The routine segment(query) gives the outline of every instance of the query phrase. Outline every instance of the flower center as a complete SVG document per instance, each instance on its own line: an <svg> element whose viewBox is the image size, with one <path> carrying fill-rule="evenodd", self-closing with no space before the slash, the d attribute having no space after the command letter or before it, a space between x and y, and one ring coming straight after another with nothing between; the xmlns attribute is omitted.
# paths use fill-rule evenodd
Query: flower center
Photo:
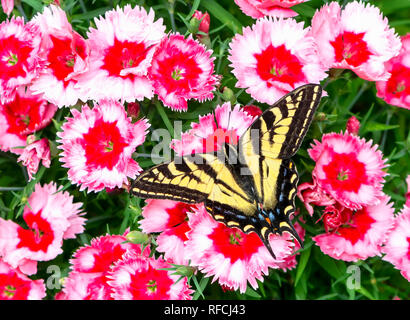
<svg viewBox="0 0 410 320"><path fill-rule="evenodd" d="M410 68L403 65L396 65L391 72L391 76L387 82L387 92L396 96L397 97L407 97L410 93Z"/></svg>
<svg viewBox="0 0 410 320"><path fill-rule="evenodd" d="M150 293L155 293L157 290L157 284L156 280L150 280L149 282L148 280L147 286L146 284L147 290Z"/></svg>
<svg viewBox="0 0 410 320"><path fill-rule="evenodd" d="M333 47L335 51L335 58L337 62L341 62L344 60L350 65L356 67L364 63L368 60L371 53L368 48L367 43L363 40L365 33L360 33L356 34L352 32L344 32L337 37L334 41L330 42Z"/></svg>
<svg viewBox="0 0 410 320"><path fill-rule="evenodd" d="M243 238L239 232L234 232L230 234L230 244L235 245L240 245L243 239Z"/></svg>
<svg viewBox="0 0 410 320"><path fill-rule="evenodd" d="M29 229L25 229L21 227L17 229L18 235L20 240L16 248L26 247L33 251L40 251L47 252L49 245L53 242L54 238L54 233L49 222L41 217L41 210L36 214L29 212L24 215L24 219L28 225Z"/></svg>
<svg viewBox="0 0 410 320"><path fill-rule="evenodd" d="M16 290L17 288L11 285L6 285L3 292L3 295L9 298L13 298L16 292Z"/></svg>
<svg viewBox="0 0 410 320"><path fill-rule="evenodd" d="M117 126L117 121L113 122L105 122L101 119L95 122L94 127L89 129L88 133L84 134L82 143L84 148L88 166L105 167L111 170L117 164L124 149L127 145Z"/></svg>
<svg viewBox="0 0 410 320"><path fill-rule="evenodd" d="M323 166L323 170L326 175L326 180L325 182L330 184L333 189L337 191L348 192L358 192L361 185L367 182L366 169L364 164L358 160L354 153L344 154L335 153L332 158L332 159L328 165Z"/></svg>
<svg viewBox="0 0 410 320"><path fill-rule="evenodd" d="M6 65L11 66L15 66L18 62L18 56L16 54L10 53L9 56L6 56L3 58L6 63Z"/></svg>
<svg viewBox="0 0 410 320"><path fill-rule="evenodd" d="M293 55L283 44L277 47L270 45L260 53L254 55L258 65L256 66L257 72L261 79L267 82L268 87L272 86L272 82L276 81L288 83L292 86L297 82L303 81L305 78L304 74L302 70L302 65L297 57Z"/></svg>
<svg viewBox="0 0 410 320"><path fill-rule="evenodd" d="M177 68L173 70L171 76L174 80L178 80L177 81L182 79L183 77L183 70Z"/></svg>
<svg viewBox="0 0 410 320"><path fill-rule="evenodd" d="M363 209L351 214L351 218L348 222L348 226L339 228L337 231L341 236L350 241L353 245L357 243L358 240L363 239L365 235L375 221L369 214L366 208Z"/></svg>
<svg viewBox="0 0 410 320"><path fill-rule="evenodd" d="M136 67L144 60L146 59L150 47L146 48L144 43L140 43L125 41L122 42L115 38L112 46L106 49L102 68L108 71L109 75L112 76L129 78L130 77L134 77L132 73L125 75L121 75L121 71L125 69Z"/></svg>

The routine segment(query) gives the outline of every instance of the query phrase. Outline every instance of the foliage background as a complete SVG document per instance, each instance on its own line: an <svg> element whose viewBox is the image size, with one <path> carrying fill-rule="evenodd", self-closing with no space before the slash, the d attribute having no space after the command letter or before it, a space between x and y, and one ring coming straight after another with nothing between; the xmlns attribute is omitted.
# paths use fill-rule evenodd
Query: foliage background
<svg viewBox="0 0 410 320"><path fill-rule="evenodd" d="M205 278L199 273L195 279L203 291L203 296L196 294L194 298L219 299L391 299L395 297L407 300L410 296L410 285L392 265L376 257L354 263L335 260L324 254L313 244L311 237L324 231L322 225L314 223L320 216L318 211L311 219L298 198L296 204L307 222L303 225L306 230L305 246L298 258L298 264L295 269L287 272L271 270L257 290L249 288L244 295L237 292L224 292L217 283L211 284L210 278ZM377 97L374 83L360 79L349 70L332 74L322 83L328 93L328 97L323 98L315 120L300 150L294 158L300 174L300 183L310 181L314 163L309 157L306 151L313 139L320 139L323 133L343 131L348 117L354 115L362 122L359 135L378 144L389 164L384 192L391 197L397 213L402 207L407 189L405 178L409 174L410 152L410 111L389 105ZM222 83L213 101L204 103L190 102L188 112L179 113L163 107L155 100L146 100L140 103L140 117L147 117L151 125L150 131L159 128L166 128L173 134L172 121L183 120L183 131L189 128L191 122L198 121L198 116L211 112L216 105L223 102L222 88L227 87L233 90L238 103L245 105L254 103L264 110L269 106L254 101L244 90L235 88L236 79L233 75L227 59L229 44L235 33L241 32L242 27L252 25L255 20L243 14L233 0L150 0L130 1L98 0L87 1L77 0L62 0L60 2L75 30L85 37L89 27L95 25L92 19L115 7L127 4L144 6L147 10L151 7L156 11L156 18L163 17L168 32L173 30L187 35L190 18L195 10L208 11L211 17L210 39L214 53L216 73L222 75ZM47 137L52 145L52 163L49 169L41 167L35 179L28 184L26 171L11 153L0 152L0 217L20 221L26 198L32 191L36 182L46 183L55 181L74 196L77 203L82 201L87 220L85 232L73 240L65 240L63 247L64 253L51 261L39 263L39 272L34 278L48 279L47 266L58 265L61 269L63 278L69 272L69 259L77 248L89 243L91 238L107 233L120 234L128 228L136 231L144 202L130 195L124 190L94 193L81 192L67 180L67 169L61 167L56 146L56 133L70 112L67 107L57 111L52 124L42 131L42 137ZM400 36L410 32L410 1L394 0L367 1L379 7ZM52 1L24 0L17 1L13 14L23 16L28 20ZM296 20L305 22L305 27L309 25L314 12L328 1L312 0L294 7L299 14ZM346 269L353 264L361 268L361 285L359 289L348 289L345 284L350 275ZM137 153L149 154L156 142L149 133L144 144L137 149ZM142 168L149 168L153 164L150 158L136 157ZM48 298L52 298L58 290L48 290ZM0 15L0 21L7 20L3 11ZM338 1L342 5L348 1Z"/></svg>

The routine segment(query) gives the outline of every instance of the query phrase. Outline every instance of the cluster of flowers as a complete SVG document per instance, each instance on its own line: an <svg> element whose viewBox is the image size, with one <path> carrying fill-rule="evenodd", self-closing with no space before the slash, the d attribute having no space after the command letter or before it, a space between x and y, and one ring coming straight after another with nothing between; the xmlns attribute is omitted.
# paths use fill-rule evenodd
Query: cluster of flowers
<svg viewBox="0 0 410 320"><path fill-rule="evenodd" d="M23 219L27 228L23 227L11 220L0 219L0 299L40 299L46 296L44 281L42 279L33 281L27 275L37 274L37 261L48 261L53 259L62 252L63 240L73 238L84 231L85 218L81 217L84 213L80 210L82 203L73 203L73 197L66 192L60 191L54 183L43 185L36 184L33 192L27 200L23 213Z"/></svg>
<svg viewBox="0 0 410 320"><path fill-rule="evenodd" d="M190 300L193 292L189 287L186 277L181 278L170 270L165 270L173 267L165 259L150 257L150 251L148 247L144 248L140 245L128 242L127 231L122 235L108 235L93 239L90 244L77 250L71 260L72 268L68 276L64 280L64 289L56 295L56 299L65 300L138 300L148 299L175 300Z"/></svg>
<svg viewBox="0 0 410 320"><path fill-rule="evenodd" d="M256 100L271 104L288 92L305 83L317 83L327 77L326 73L330 68L343 69L350 69L363 79L376 82L379 97L385 99L387 103L410 109L409 82L410 63L408 58L409 52L408 35L401 40L395 33L377 7L357 1L350 2L342 9L336 1L326 4L314 14L310 27L304 28L303 22L298 23L292 18L284 19L275 17L279 5L285 8L303 1L279 1L237 0L243 11L251 16L259 18L253 26L244 28L242 33L235 36L230 44L230 59L234 74L238 80L237 87L244 88ZM258 14L253 14L251 8L259 8Z"/></svg>
<svg viewBox="0 0 410 320"><path fill-rule="evenodd" d="M18 153L19 159L28 169L29 179L33 178L40 164L50 166L50 143L46 138L39 139L39 131L49 124L57 109L91 100L95 101L93 108L87 104L73 109L59 132L60 161L68 170L68 178L82 190L95 191L126 185L142 171L132 154L144 141L150 125L146 119L134 120L129 116L136 100L157 97L172 110L186 111L190 99L201 101L213 98L213 92L219 83L219 76L215 75L212 52L191 36L186 38L178 33L166 34L162 19L155 21L153 11L127 5L107 12L95 20L95 28L90 28L86 39L73 30L63 10L52 5L26 23L20 18L13 18L0 24L0 150ZM99 237L73 255L71 270L58 299L148 299L156 298L191 299L187 277L182 280L164 269L173 264L190 265L211 276L227 289L245 292L248 283L255 288L271 268L287 270L295 266L298 246L288 234L269 236L277 259L272 258L258 236L227 227L213 220L202 205L193 206L166 200L149 200L143 210L142 229L145 233L159 232L157 251L165 254L163 259L150 256L149 249L125 241L127 235ZM337 2L328 3L315 13L309 28L290 17L296 15L289 7L303 1L237 1L243 11L258 19L255 24L234 37L230 45L229 56L238 87L243 88L256 100L270 104L300 85L321 82L330 68L350 69L363 79L376 82L379 96L389 103L409 109L409 37L399 38L376 7L354 1L341 8ZM389 198L382 192L385 163L377 147L357 136L357 123L351 120L346 133L327 133L308 152L316 163L312 183L301 184L298 194L312 215L311 203L325 207L323 218L326 233L313 239L324 252L337 259L352 261L386 253L384 258L394 264L409 280L409 204L396 218ZM23 217L29 229L25 229L10 220L0 220L0 234L5 237L0 248L0 292L2 298L41 298L45 296L44 282L26 277L35 273L37 261L50 260L61 252L61 241L83 231L84 220L70 197L49 185L47 194L41 194L42 201L53 204L53 211L29 202ZM214 113L205 115L177 140L172 141L171 146L177 154L182 155L219 149L221 141L235 144L261 110L253 106L242 107L226 103L216 107ZM61 197L72 204L63 206L58 217L55 209ZM209 17L198 15L202 28L209 28ZM303 240L304 230L295 221L295 227ZM42 192L38 186L29 199Z"/></svg>
<svg viewBox="0 0 410 320"><path fill-rule="evenodd" d="M400 214L396 216L389 196L382 192L384 177L387 173L383 170L386 166L381 153L371 141L367 142L357 136L360 124L356 118L352 117L348 121L346 131L342 133L331 133L323 135L321 142L315 141L308 151L309 155L315 162L315 167L312 173L312 182L302 183L298 188L298 196L304 203L308 212L311 216L315 213L311 204L325 207L319 220L323 221L325 232L312 238L323 252L336 259L347 261L357 261L385 253L384 259L391 262L402 271L403 276L410 280L409 255L410 245L408 241L410 233L407 229L410 217L407 203Z"/></svg>

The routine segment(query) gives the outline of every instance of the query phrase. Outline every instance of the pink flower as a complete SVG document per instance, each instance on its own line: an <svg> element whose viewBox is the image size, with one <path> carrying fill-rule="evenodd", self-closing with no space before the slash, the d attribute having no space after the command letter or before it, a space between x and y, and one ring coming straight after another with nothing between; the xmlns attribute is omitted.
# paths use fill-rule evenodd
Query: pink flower
<svg viewBox="0 0 410 320"><path fill-rule="evenodd" d="M218 82L218 78L214 74L214 66L213 62L214 58L211 57L212 51L206 49L206 47L193 39L191 35L186 39L182 35L178 34L171 34L167 37L163 39L154 55L151 66L149 70L149 76L153 84L155 93L164 104L174 110L182 111L186 111L188 107L187 100L192 99L200 101L209 100L213 98L213 92Z"/></svg>
<svg viewBox="0 0 410 320"><path fill-rule="evenodd" d="M243 107L243 111L244 111L249 115L253 117L257 117L261 115L263 112L260 108L254 105L247 105Z"/></svg>
<svg viewBox="0 0 410 320"><path fill-rule="evenodd" d="M385 63L386 70L391 74L390 78L385 81L376 81L377 96L385 100L387 103L404 108L410 109L410 37L410 33L401 38L402 46L400 53L398 56L391 59Z"/></svg>
<svg viewBox="0 0 410 320"><path fill-rule="evenodd" d="M68 177L74 183L79 185L81 190L88 188L88 192L93 191L99 191L106 188L122 187L123 183L128 184L128 177L134 179L141 169L137 162L132 159L132 154L137 146L143 143L149 126L147 120L141 120L131 124L131 118L128 118L124 108L120 103L112 101L102 101L91 109L86 105L82 107L81 112L75 109L71 110L73 118L67 118L67 122L62 125L62 132L56 133L61 139L59 148L63 150L60 160L68 169Z"/></svg>
<svg viewBox="0 0 410 320"><path fill-rule="evenodd" d="M308 183L308 182L300 184L297 189L297 194L300 199L304 204L309 214L312 216L314 212L314 210L310 203L320 206L327 206L335 204L336 200L331 197L322 189L318 185L315 178L312 183Z"/></svg>
<svg viewBox="0 0 410 320"><path fill-rule="evenodd" d="M12 17L11 19L0 24L0 102L3 104L13 99L15 94L15 90L18 86L29 84L38 74L39 70L43 65L39 57L40 40L41 41L39 29L32 23L25 24L23 18L19 17Z"/></svg>
<svg viewBox="0 0 410 320"><path fill-rule="evenodd" d="M79 77L78 86L88 92L88 98L96 100L105 99L121 100L129 102L153 97L153 88L147 74L156 46L165 35L165 28L161 18L154 23L154 12L151 8L148 14L143 7L137 6L133 9L129 4L123 8L117 7L117 9L106 12L104 18L95 19L96 30L92 27L88 33L88 41L91 51L89 59L89 71Z"/></svg>
<svg viewBox="0 0 410 320"><path fill-rule="evenodd" d="M186 232L190 230L187 219L188 219L187 212L193 210L194 206L179 202L167 200L151 199L146 200L147 205L143 209L142 215L145 218L140 221L142 232L149 233L161 232L156 241L158 245L156 251L164 253L164 257L166 260L176 264L184 265L188 265L187 252L186 254L185 244L187 240Z"/></svg>
<svg viewBox="0 0 410 320"><path fill-rule="evenodd" d="M405 194L406 200L405 205L409 207L410 207L410 175L408 175L406 179L407 189L406 196Z"/></svg>
<svg viewBox="0 0 410 320"><path fill-rule="evenodd" d="M12 11L14 7L14 0L1 0L1 5L3 9L4 12L9 16Z"/></svg>
<svg viewBox="0 0 410 320"><path fill-rule="evenodd" d="M383 169L386 165L382 157L382 153L377 149L377 145L372 145L372 141L367 142L359 137L346 133L330 133L322 136L322 143L316 140L308 152L310 156L316 163L312 175L318 186L328 195L344 206L351 209L359 209L366 205L377 204L378 199L382 194L382 190L385 173Z"/></svg>
<svg viewBox="0 0 410 320"><path fill-rule="evenodd" d="M370 257L381 254L381 247L387 239L387 235L393 226L394 216L394 210L389 197L384 195L379 200L377 205L369 205L355 212L345 208L341 209L351 212L343 212L345 219L342 216L339 221L340 225L335 228L335 230L313 237L313 239L323 252L335 259L340 259L346 261L351 261L364 260ZM333 215L337 213L333 211Z"/></svg>
<svg viewBox="0 0 410 320"><path fill-rule="evenodd" d="M105 300L112 299L113 288L108 284L109 279L108 277L115 264L122 259L127 252L132 252L137 255L149 256L149 247L142 251L140 246L126 241L127 230L124 235L107 235L92 239L90 244L78 249L70 261L72 265L70 273L64 282L64 287L61 295L57 298L72 300Z"/></svg>
<svg viewBox="0 0 410 320"><path fill-rule="evenodd" d="M27 167L28 176L30 181L33 177L33 176L37 171L41 160L43 166L49 168L51 163L50 156L49 141L45 138L35 141L34 142L35 136L29 136L29 139L34 141L27 143L28 144L24 149L21 155L19 156L18 161L21 161L23 165Z"/></svg>
<svg viewBox="0 0 410 320"><path fill-rule="evenodd" d="M28 229L22 227L10 220L5 220L0 218L0 254L3 260L15 268L19 267L21 271L27 274L32 274L36 273L36 262L52 260L62 252L62 245L63 239L74 238L76 234L83 232L85 219L81 217L81 203L73 203L73 197L66 192L59 192L54 182L43 186L36 184L35 189L28 199L28 205L24 208L23 217Z"/></svg>
<svg viewBox="0 0 410 320"><path fill-rule="evenodd" d="M188 155L194 153L199 153L217 151L223 143L227 142L233 144L237 144L239 138L253 122L254 118L237 105L232 109L230 103L227 102L222 105L215 108L214 113L199 117L199 123L192 123L189 131L182 133L180 140L175 139L171 141L171 148L175 150L179 156Z"/></svg>
<svg viewBox="0 0 410 320"><path fill-rule="evenodd" d="M383 253L387 254L382 259L393 264L396 268L400 270L402 275L410 282L410 207L404 206L401 212L395 217L394 222L394 226L389 235L384 247L382 249Z"/></svg>
<svg viewBox="0 0 410 320"><path fill-rule="evenodd" d="M235 0L235 2L245 14L252 17L256 19L261 18L265 16L272 16L285 18L289 17L293 17L298 14L289 8L300 3L306 2L308 0Z"/></svg>
<svg viewBox="0 0 410 320"><path fill-rule="evenodd" d="M361 2L354 1L347 4L343 10L337 2L332 2L323 6L320 10L316 12L312 20L311 36L315 38L317 42L322 63L327 68L335 68L350 69L356 73L361 78L372 81L387 80L389 76L389 72L385 68L384 63L398 54L401 46L400 39L395 33L394 29L389 27L387 18L383 18L383 16L378 8L369 4L365 4Z"/></svg>
<svg viewBox="0 0 410 320"><path fill-rule="evenodd" d="M223 224L214 220L205 209L203 205L194 210L194 213L188 213L190 230L187 234L188 238L186 245L188 257L191 261L191 265L196 266L208 277L213 275L213 281L218 280L219 284L234 290L239 290L243 294L246 290L248 281L253 288L258 288L257 279L263 282L263 274L268 274L269 268L278 268L292 252L293 244L290 234L286 233L281 236L277 235L271 235L269 241L276 255L276 260L272 257L256 233L246 234L236 228L229 228Z"/></svg>
<svg viewBox="0 0 410 320"><path fill-rule="evenodd" d="M43 279L36 280L32 280L18 270L13 268L0 259L0 300L39 300L43 299L46 295L46 290Z"/></svg>
<svg viewBox="0 0 410 320"><path fill-rule="evenodd" d="M230 44L229 59L232 63L233 73L238 80L236 87L246 88L246 92L258 101L272 104L284 95L296 88L307 83L317 83L326 77L325 69L321 64L314 39L308 34L309 28L304 29L303 22L298 23L293 19L286 19L264 18L259 20L251 27L245 27L242 33L235 36Z"/></svg>
<svg viewBox="0 0 410 320"><path fill-rule="evenodd" d="M37 93L43 93L45 98L49 101L60 107L74 105L77 103L78 99L83 97L85 93L80 90L81 87L77 87L77 82L76 77L88 70L88 60L89 50L87 42L76 32L72 28L71 24L68 22L66 14L60 7L53 5L44 9L43 13L36 15L32 21L39 26L42 33L41 51L41 55L47 62L47 66L40 73L31 86L32 90Z"/></svg>
<svg viewBox="0 0 410 320"><path fill-rule="evenodd" d="M16 94L14 100L4 104L0 104L0 149L4 151L10 151L17 154L21 154L23 149L16 149L16 147L22 147L26 146L26 140L28 135L40 130L49 124L57 109L55 105L50 104L40 95L34 95L28 90L26 91L24 87L21 87L16 90Z"/></svg>
<svg viewBox="0 0 410 320"><path fill-rule="evenodd" d="M178 275L173 275L171 270L164 270L164 268L169 268L172 266L161 258L156 259L152 258L143 257L130 251L119 261L114 265L109 276L110 281L108 282L113 291L112 298L116 300L192 300L191 293L193 292L189 287L186 277L180 280Z"/></svg>

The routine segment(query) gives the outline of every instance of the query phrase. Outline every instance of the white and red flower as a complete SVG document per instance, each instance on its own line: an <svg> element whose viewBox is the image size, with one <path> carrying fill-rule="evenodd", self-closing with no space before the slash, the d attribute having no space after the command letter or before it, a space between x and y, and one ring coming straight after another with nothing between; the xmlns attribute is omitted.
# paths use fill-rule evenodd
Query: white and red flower
<svg viewBox="0 0 410 320"><path fill-rule="evenodd" d="M237 104L232 110L230 102L227 102L222 105L219 105L215 108L214 113L199 117L199 123L192 123L189 131L182 133L180 140L175 139L171 141L171 148L175 150L179 156L188 155L194 153L200 153L217 151L223 143L237 144L239 138L253 122L254 118Z"/></svg>
<svg viewBox="0 0 410 320"><path fill-rule="evenodd" d="M359 209L364 206L377 204L378 199L382 194L382 190L384 177L387 173L382 169L386 167L381 151L377 150L377 145L372 145L372 141L367 142L357 136L346 133L330 133L323 135L321 143L317 139L308 151L310 156L316 163L315 167L312 173L313 179L319 188L328 195L344 206L351 209Z"/></svg>
<svg viewBox="0 0 410 320"><path fill-rule="evenodd" d="M136 161L132 159L132 154L137 146L144 142L149 125L146 120L140 120L134 123L128 118L124 107L117 101L102 101L91 109L86 105L82 107L81 112L75 109L71 110L73 118L68 118L62 127L62 131L57 134L60 138L60 147L62 151L60 161L64 163L63 167L69 168L68 176L71 181L80 186L80 190L99 191L105 188L122 187L123 183L128 183L128 177L132 179L142 170Z"/></svg>
<svg viewBox="0 0 410 320"><path fill-rule="evenodd" d="M162 102L173 110L184 111L188 110L187 100L192 99L200 101L209 100L213 98L213 92L218 82L218 78L214 73L214 66L213 62L214 58L211 57L212 51L208 49L190 36L187 38L177 33L164 38L161 42L153 57L151 66L149 70L149 76L152 81L154 87L154 91Z"/></svg>
<svg viewBox="0 0 410 320"><path fill-rule="evenodd" d="M112 299L113 289L108 283L109 279L108 277L115 264L123 258L127 252L132 252L136 255L148 257L150 252L148 247L141 251L141 246L127 242L126 236L128 232L127 230L123 235L107 235L92 239L91 244L80 248L75 252L71 261L71 271L68 276L64 281L64 288L57 298L63 300L107 300Z"/></svg>
<svg viewBox="0 0 410 320"><path fill-rule="evenodd" d="M404 206L400 213L395 217L394 222L394 226L389 235L384 247L383 246L382 250L385 255L383 259L393 264L396 268L400 270L401 274L410 282L410 207Z"/></svg>
<svg viewBox="0 0 410 320"><path fill-rule="evenodd" d="M323 218L328 232L313 237L313 239L323 252L333 258L348 261L364 260L373 256L381 255L381 247L387 239L389 233L393 226L394 218L394 209L388 196L382 195L376 205L368 205L359 210L355 211L342 207L335 207L327 209Z"/></svg>
<svg viewBox="0 0 410 320"><path fill-rule="evenodd" d="M303 22L298 23L293 19L262 18L256 21L253 26L244 28L242 33L235 36L230 44L229 57L234 74L238 80L236 86L245 89L253 98L261 102L272 104L280 98L297 87L307 83L317 83L326 77L326 68L322 66L313 37L308 34L310 28L304 28Z"/></svg>
<svg viewBox="0 0 410 320"><path fill-rule="evenodd" d="M45 138L35 141L35 137L33 135L28 137L28 144L23 150L21 154L18 159L18 161L21 161L23 165L27 167L28 176L30 181L33 177L33 176L37 171L41 161L43 166L49 168L51 163L50 154L49 141Z"/></svg>
<svg viewBox="0 0 410 320"><path fill-rule="evenodd" d="M43 299L46 295L46 290L43 279L36 280L32 280L18 270L13 268L5 262L0 258L0 300L39 300Z"/></svg>
<svg viewBox="0 0 410 320"><path fill-rule="evenodd" d="M333 2L326 4L319 10L315 14L312 20L312 27L310 35L316 39L322 63L327 68L335 68L350 69L356 73L359 77L371 81L388 80L389 74L384 65L387 61L398 54L401 46L400 38L395 33L394 29L390 28L387 18L383 18L382 14L378 8L372 5L357 1L349 2L343 10L337 2Z"/></svg>
<svg viewBox="0 0 410 320"><path fill-rule="evenodd" d="M258 287L257 280L263 281L263 275L268 273L268 268L279 268L281 263L284 263L286 258L292 253L294 245L289 234L286 233L281 236L277 235L270 235L269 241L277 259L272 257L263 243L256 233L245 234L240 230L236 228L230 228L212 218L203 205L194 208L194 213L188 212L189 220L188 222L191 230L187 233L188 239L186 246L188 257L191 261L191 265L196 266L208 277L213 275L213 281L218 280L218 283L234 290L239 290L243 294L246 290L248 282L254 288Z"/></svg>
<svg viewBox="0 0 410 320"><path fill-rule="evenodd" d="M105 17L95 18L96 29L91 28L88 34L88 43L91 51L89 59L89 71L79 77L78 86L88 92L88 98L96 100L107 99L120 100L130 102L153 97L153 87L147 76L148 68L151 64L152 57L157 45L165 35L165 27L161 19L154 21L154 13L152 9L147 13L143 7L137 6L133 9L129 4L122 8L118 7L105 13Z"/></svg>
<svg viewBox="0 0 410 320"><path fill-rule="evenodd" d="M15 147L26 147L26 140L29 134L33 133L40 130L49 124L57 109L55 105L49 103L40 95L33 95L30 90L27 90L23 87L19 87L16 91L14 99L8 103L2 104L0 102L0 149L3 151L10 151L17 154L21 154L24 149Z"/></svg>
<svg viewBox="0 0 410 320"><path fill-rule="evenodd" d="M186 233L190 230L188 223L188 219L187 212L193 210L194 206L180 202L168 200L148 199L142 213L143 218L140 222L141 228L143 232L148 233L161 232L156 241L158 245L156 251L164 253L164 257L166 260L176 264L187 265L188 261L185 246L187 239Z"/></svg>
<svg viewBox="0 0 410 320"><path fill-rule="evenodd" d="M399 55L391 59L385 63L386 70L391 74L387 81L376 81L377 96L383 99L388 103L397 106L410 110L410 33L405 36L401 37L402 47Z"/></svg>
<svg viewBox="0 0 410 320"><path fill-rule="evenodd" d="M40 68L44 66L44 62L40 59L39 55L41 36L39 28L33 23L24 24L24 19L20 17L12 18L0 24L0 102L5 103L13 99L17 87L28 84L38 75Z"/></svg>
<svg viewBox="0 0 410 320"><path fill-rule="evenodd" d="M82 87L77 85L76 77L80 75L88 70L88 60L89 52L88 43L76 32L72 28L71 24L68 22L66 14L60 7L53 5L49 7L45 7L43 13L36 15L32 21L38 26L42 33L41 50L41 55L47 63L45 68L42 69L39 75L33 82L31 89L37 93L43 93L44 97L50 102L60 107L65 106L75 105L79 99L83 98L86 92L82 92Z"/></svg>
<svg viewBox="0 0 410 320"><path fill-rule="evenodd" d="M293 17L297 15L297 13L291 9L291 7L300 3L306 2L308 0L235 0L235 2L245 14L253 18L257 19L266 16L282 17L283 18Z"/></svg>
<svg viewBox="0 0 410 320"><path fill-rule="evenodd" d="M62 252L62 243L64 239L73 238L84 230L83 226L85 219L81 217L81 203L73 203L73 197L66 192L58 191L57 186L53 183L42 186L36 183L34 191L27 200L28 204L24 209L23 218L28 228L24 228L10 220L0 219L0 257L14 268L18 268L23 272L27 274L32 274L36 273L37 267L37 261L47 261L53 259Z"/></svg>
<svg viewBox="0 0 410 320"><path fill-rule="evenodd" d="M174 275L172 270L165 270L163 269L172 267L170 264L161 258L156 259L152 258L143 257L130 251L126 253L124 257L114 265L108 277L111 280L108 282L111 287L113 292L112 297L115 300L191 300L193 291L189 287L186 277L181 280L179 275Z"/></svg>

